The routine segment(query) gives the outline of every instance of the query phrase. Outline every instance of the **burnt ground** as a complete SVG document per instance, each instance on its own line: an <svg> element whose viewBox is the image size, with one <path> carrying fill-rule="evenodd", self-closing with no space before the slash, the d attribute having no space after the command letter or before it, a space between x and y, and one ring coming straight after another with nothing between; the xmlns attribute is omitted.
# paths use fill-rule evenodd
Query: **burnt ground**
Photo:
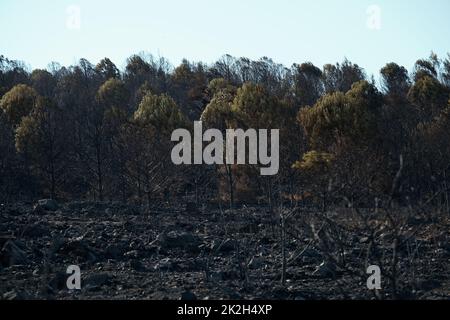
<svg viewBox="0 0 450 320"><path fill-rule="evenodd" d="M347 271L328 264L322 245L313 236L303 218L307 214L299 213L300 217L289 222L286 238L286 283L281 286L282 253L279 220L261 207L245 207L231 211L205 207L199 210L189 210L177 205L149 209L117 203L74 202L62 205L55 211L36 210L29 204L2 205L0 219L0 299L178 299L182 298L215 299L373 299L377 297L390 298L388 279L382 277L383 289L376 294L366 288L366 277L360 276L364 269L364 258L368 241L367 237L359 231L349 231L346 236L347 246L342 254L351 266ZM408 242L415 245L400 248L398 268L406 272L397 281L397 287L405 286L403 298L418 299L450 299L450 250L449 217L436 221L424 222ZM66 286L66 267L77 264L81 269L82 290L70 292ZM389 235L380 235L385 237L389 244Z"/></svg>

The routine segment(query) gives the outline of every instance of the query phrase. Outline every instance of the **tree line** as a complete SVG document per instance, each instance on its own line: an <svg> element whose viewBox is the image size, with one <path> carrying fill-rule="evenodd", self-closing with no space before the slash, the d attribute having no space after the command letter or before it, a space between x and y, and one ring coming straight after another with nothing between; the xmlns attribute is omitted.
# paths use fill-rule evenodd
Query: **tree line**
<svg viewBox="0 0 450 320"><path fill-rule="evenodd" d="M395 63L388 63L380 71L380 82L368 78L363 68L347 60L319 68L308 61L288 68L265 57L256 61L226 55L211 65L185 61L175 68L165 59L139 53L128 58L125 69L120 71L107 57L95 65L82 58L75 66L65 67L52 62L47 69L28 70L24 63L0 56L0 201L32 200L41 197L64 199L116 200L149 203L189 195L198 203L205 201L225 202L232 206L240 202L257 202L273 206L281 203L302 201L325 206L342 201L371 206L386 199L393 199L402 204L439 201L448 205L450 181L450 55L443 60L435 55L417 61L412 72ZM202 120L204 129L250 128L280 129L280 170L276 177L262 177L254 165L174 166L170 159L170 135L175 128L191 129L195 120Z"/></svg>

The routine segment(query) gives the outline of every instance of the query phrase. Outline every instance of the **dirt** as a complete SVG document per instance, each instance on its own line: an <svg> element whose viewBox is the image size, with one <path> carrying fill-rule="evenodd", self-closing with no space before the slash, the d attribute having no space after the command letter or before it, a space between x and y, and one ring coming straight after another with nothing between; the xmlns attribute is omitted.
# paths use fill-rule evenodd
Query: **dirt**
<svg viewBox="0 0 450 320"><path fill-rule="evenodd" d="M286 282L281 284L282 254L279 219L262 207L243 207L232 211L204 206L197 210L176 205L151 208L115 203L72 202L60 205L52 211L27 204L1 205L0 226L0 299L182 299L275 299L298 300L391 298L388 279L382 278L383 288L378 292L368 290L365 277L354 275L364 273L364 249L368 242L367 235L355 233L348 237L350 243L344 255L355 272L338 268L328 262L321 246L303 227L300 218L298 226L292 221L289 227L290 232L285 247L287 253ZM450 299L450 267L449 223L427 222L414 237L417 252L413 268L408 269L411 260L406 247L403 254L399 254L399 268L414 271L404 278L414 285L401 297L412 299ZM81 290L68 290L66 269L71 265L78 265L81 270Z"/></svg>

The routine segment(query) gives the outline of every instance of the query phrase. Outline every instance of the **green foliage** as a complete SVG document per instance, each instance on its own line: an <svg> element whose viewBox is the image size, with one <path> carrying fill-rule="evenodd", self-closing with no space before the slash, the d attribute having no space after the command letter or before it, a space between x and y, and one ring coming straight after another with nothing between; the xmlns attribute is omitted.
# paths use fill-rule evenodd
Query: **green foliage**
<svg viewBox="0 0 450 320"><path fill-rule="evenodd" d="M50 98L52 97L54 90L56 86L56 80L52 74L46 70L37 69L32 72L31 76L31 80L33 88L40 94L38 95L44 96Z"/></svg>
<svg viewBox="0 0 450 320"><path fill-rule="evenodd" d="M311 144L314 149L326 150L340 139L346 139L357 145L366 143L374 138L377 133L377 121L382 103L382 97L375 87L366 81L361 81L352 85L352 89L345 94L341 92L337 92L327 95L320 99L314 107L301 109L298 118L309 138Z"/></svg>
<svg viewBox="0 0 450 320"><path fill-rule="evenodd" d="M408 94L409 101L420 111L423 121L427 121L433 118L441 112L447 103L450 91L449 88L444 86L436 78L426 75L419 78L411 88Z"/></svg>
<svg viewBox="0 0 450 320"><path fill-rule="evenodd" d="M337 91L346 92L351 89L352 85L357 82L365 79L365 75L363 69L356 64L351 63L346 58L343 63L334 65L328 64L324 66L323 75L324 88L326 93L329 93Z"/></svg>
<svg viewBox="0 0 450 320"><path fill-rule="evenodd" d="M19 126L16 131L15 141L17 151L25 155L33 164L32 169L43 181L47 182L49 190L51 196L54 197L59 176L65 174L64 169L65 163L62 159L67 158L67 150L68 146L67 136L63 130L64 124L63 113L52 101L46 98L39 97L31 113L23 118Z"/></svg>
<svg viewBox="0 0 450 320"><path fill-rule="evenodd" d="M226 80L223 78L216 78L212 80L211 80L208 85L208 89L209 93L213 96L221 92L231 94L229 95L234 95L236 92L236 87L232 85Z"/></svg>
<svg viewBox="0 0 450 320"><path fill-rule="evenodd" d="M258 128L277 129L280 124L280 119L286 110L277 98L269 94L269 92L262 86L251 83L246 83L240 88L239 88L232 104L232 112L234 113L238 123L248 127L257 129Z"/></svg>
<svg viewBox="0 0 450 320"><path fill-rule="evenodd" d="M308 152L303 155L302 161L298 161L294 163L293 168L305 171L322 172L326 171L330 166L335 156L329 153L319 152L313 150Z"/></svg>
<svg viewBox="0 0 450 320"><path fill-rule="evenodd" d="M323 76L322 71L311 63L304 63L300 65L294 65L293 69L294 69L293 77L294 85L294 92L295 98L299 106L303 107L308 106L315 104L322 94L324 89L322 79Z"/></svg>
<svg viewBox="0 0 450 320"><path fill-rule="evenodd" d="M9 190L24 190L28 194L47 193L49 186L61 188L60 193L75 197L93 197L98 200L120 194L124 199L148 197L149 203L156 192L176 181L190 181L194 175L186 174L186 167L176 171L170 160L170 134L177 128L191 129L193 120L203 120L205 128L280 129L280 170L278 175L269 179L256 178L254 167L222 167L207 185L221 185L219 179L225 177L230 195L244 185L256 195L266 192L271 199L287 192L305 192L311 187L320 193L329 188L345 188L348 196L365 192L369 198L380 192L391 192L392 180L398 171L400 154L405 162L399 187L411 199L418 199L441 185L449 185L449 136L450 56L443 60L432 54L429 58L418 60L411 78L404 67L391 62L381 69L381 93L367 80L363 69L347 60L321 69L310 63L297 64L287 68L266 57L256 60L225 56L212 66L184 61L174 69L164 58L155 59L149 55L139 54L129 58L122 74L107 57L95 65L84 59L67 68L54 64L47 70L35 70L30 73L23 63L0 57L0 199L4 198L1 184L12 186L16 184L15 177L22 177L25 182ZM40 185L28 185L32 175ZM14 197L15 191L8 191L7 197ZM308 173L308 180L299 178Z"/></svg>
<svg viewBox="0 0 450 320"><path fill-rule="evenodd" d="M98 90L96 98L99 103L103 105L107 108L124 108L126 105L129 98L128 93L123 82L115 78L111 78L105 82Z"/></svg>
<svg viewBox="0 0 450 320"><path fill-rule="evenodd" d="M31 111L35 103L38 96L37 92L32 88L23 84L21 84L14 87L4 95L0 101L0 107L5 113L10 123L14 125L18 125L23 117L27 116Z"/></svg>
<svg viewBox="0 0 450 320"><path fill-rule="evenodd" d="M126 73L129 74L138 75L142 75L151 71L151 67L141 56L137 55L133 55L127 60Z"/></svg>
<svg viewBox="0 0 450 320"><path fill-rule="evenodd" d="M228 128L230 122L233 118L232 107L232 102L234 98L233 94L224 89L224 90L216 92L213 97L209 104L207 105L200 118L202 122L204 122L205 126L211 128L216 128L222 130L222 131Z"/></svg>
<svg viewBox="0 0 450 320"><path fill-rule="evenodd" d="M395 63L389 63L384 67L380 71L382 78L382 85L384 90L389 96L393 97L400 98L406 95L408 91L410 86L410 82L407 69Z"/></svg>
<svg viewBox="0 0 450 320"><path fill-rule="evenodd" d="M133 117L137 123L146 126L151 126L163 134L168 134L176 128L185 128L190 126L187 118L183 114L173 99L167 95L154 95L150 93L145 95Z"/></svg>
<svg viewBox="0 0 450 320"><path fill-rule="evenodd" d="M120 74L119 70L117 68L113 62L109 59L108 58L104 58L96 65L95 70L98 75L100 75L103 80L105 80L113 78L119 78Z"/></svg>

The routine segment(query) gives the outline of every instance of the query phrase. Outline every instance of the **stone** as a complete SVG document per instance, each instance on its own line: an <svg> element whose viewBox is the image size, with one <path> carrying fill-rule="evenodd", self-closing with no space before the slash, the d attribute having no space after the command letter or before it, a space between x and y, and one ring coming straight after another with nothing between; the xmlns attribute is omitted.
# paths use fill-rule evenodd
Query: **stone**
<svg viewBox="0 0 450 320"><path fill-rule="evenodd" d="M129 264L132 269L136 271L142 272L146 271L146 269L140 260L134 259L130 261Z"/></svg>
<svg viewBox="0 0 450 320"><path fill-rule="evenodd" d="M26 227L22 234L24 237L37 238L45 236L50 234L49 230L46 228L40 223L35 223L31 225Z"/></svg>
<svg viewBox="0 0 450 320"><path fill-rule="evenodd" d="M53 276L48 285L53 291L59 291L65 289L67 289L67 283L66 285L68 275L67 274L62 272L58 272Z"/></svg>
<svg viewBox="0 0 450 320"><path fill-rule="evenodd" d="M123 258L124 254L124 253L127 249L125 245L117 244L111 244L106 247L105 253L105 257L108 259L113 259L117 260Z"/></svg>
<svg viewBox="0 0 450 320"><path fill-rule="evenodd" d="M20 243L10 240L5 243L0 253L0 264L4 267L8 267L16 265L24 265L28 263L27 253L18 245Z"/></svg>
<svg viewBox="0 0 450 320"><path fill-rule="evenodd" d="M133 250L126 252L124 255L124 257L131 259L138 259L140 255L138 250Z"/></svg>
<svg viewBox="0 0 450 320"><path fill-rule="evenodd" d="M359 243L364 244L369 242L369 237L363 237L359 239Z"/></svg>
<svg viewBox="0 0 450 320"><path fill-rule="evenodd" d="M41 199L43 200L39 200L37 204L35 205L34 210L36 211L40 210L49 211L57 211L59 207L56 201L52 199Z"/></svg>
<svg viewBox="0 0 450 320"><path fill-rule="evenodd" d="M197 213L198 211L198 209L196 203L192 202L187 202L185 208L185 212L188 213Z"/></svg>
<svg viewBox="0 0 450 320"><path fill-rule="evenodd" d="M188 301L193 301L197 300L197 298L195 294L188 290L184 292L183 292L181 296L181 300Z"/></svg>
<svg viewBox="0 0 450 320"><path fill-rule="evenodd" d="M251 269L260 269L264 264L262 258L258 257L253 257L248 264L248 267Z"/></svg>
<svg viewBox="0 0 450 320"><path fill-rule="evenodd" d="M30 300L31 298L26 292L22 291L13 291L6 292L2 297L3 300L7 300L11 301L18 300Z"/></svg>
<svg viewBox="0 0 450 320"><path fill-rule="evenodd" d="M226 241L214 241L212 244L212 250L216 252L227 253L235 250L237 246L237 241L229 239L224 240Z"/></svg>
<svg viewBox="0 0 450 320"><path fill-rule="evenodd" d="M169 271L174 269L174 264L170 258L165 258L161 260L154 266L154 268L155 270L160 271Z"/></svg>
<svg viewBox="0 0 450 320"><path fill-rule="evenodd" d="M160 238L160 242L162 247L168 249L185 249L191 251L198 251L201 241L199 237L194 235L190 233L185 233L183 232L181 233L173 231L168 233L164 236Z"/></svg>
<svg viewBox="0 0 450 320"><path fill-rule="evenodd" d="M440 282L436 280L431 279L427 280L422 279L418 279L417 281L416 279L416 287L421 290L428 291L430 291L438 288L442 286Z"/></svg>
<svg viewBox="0 0 450 320"><path fill-rule="evenodd" d="M336 269L335 265L329 262L325 262L325 261L320 264L320 265L316 267L316 269L313 273L313 275L318 275L323 278L335 277Z"/></svg>
<svg viewBox="0 0 450 320"><path fill-rule="evenodd" d="M88 243L81 239L75 239L69 241L65 243L59 248L59 252L65 254L70 254L74 256L80 257L90 261L94 261L97 260L96 254L95 251Z"/></svg>
<svg viewBox="0 0 450 320"><path fill-rule="evenodd" d="M94 274L87 277L85 281L86 287L86 289L90 290L94 289L98 289L104 285L108 284L111 280L111 276L105 273L97 273L99 274Z"/></svg>

